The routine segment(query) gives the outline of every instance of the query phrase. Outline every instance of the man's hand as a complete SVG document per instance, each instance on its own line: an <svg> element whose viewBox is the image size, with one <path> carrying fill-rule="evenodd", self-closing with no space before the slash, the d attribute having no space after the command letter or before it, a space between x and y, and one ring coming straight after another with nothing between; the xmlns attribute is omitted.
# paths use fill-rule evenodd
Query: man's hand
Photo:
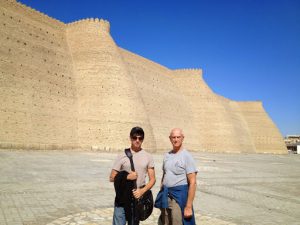
<svg viewBox="0 0 300 225"><path fill-rule="evenodd" d="M184 218L188 218L192 217L192 207L190 207L186 206L184 209Z"/></svg>
<svg viewBox="0 0 300 225"><path fill-rule="evenodd" d="M127 180L136 180L138 176L136 172L134 171L135 172L131 171L127 176Z"/></svg>
<svg viewBox="0 0 300 225"><path fill-rule="evenodd" d="M135 198L138 199L142 196L145 192L143 188L142 189L138 188L139 189L136 189L132 191Z"/></svg>

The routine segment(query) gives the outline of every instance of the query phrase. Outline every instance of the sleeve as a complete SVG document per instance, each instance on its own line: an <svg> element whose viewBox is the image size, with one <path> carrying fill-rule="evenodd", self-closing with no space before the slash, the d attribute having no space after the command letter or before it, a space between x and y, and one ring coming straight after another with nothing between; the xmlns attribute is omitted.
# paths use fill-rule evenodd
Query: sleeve
<svg viewBox="0 0 300 225"><path fill-rule="evenodd" d="M193 173L197 173L198 171L194 160L192 156L188 151L185 157L186 173L188 174Z"/></svg>
<svg viewBox="0 0 300 225"><path fill-rule="evenodd" d="M162 167L162 171L166 170L164 169L165 165L165 162L167 154L165 153L163 158Z"/></svg>
<svg viewBox="0 0 300 225"><path fill-rule="evenodd" d="M122 164L121 159L121 155L118 155L118 156L115 160L113 164L112 169L118 171L118 172L121 171Z"/></svg>
<svg viewBox="0 0 300 225"><path fill-rule="evenodd" d="M148 170L150 168L154 168L154 161L152 155L148 154L149 159L148 166Z"/></svg>

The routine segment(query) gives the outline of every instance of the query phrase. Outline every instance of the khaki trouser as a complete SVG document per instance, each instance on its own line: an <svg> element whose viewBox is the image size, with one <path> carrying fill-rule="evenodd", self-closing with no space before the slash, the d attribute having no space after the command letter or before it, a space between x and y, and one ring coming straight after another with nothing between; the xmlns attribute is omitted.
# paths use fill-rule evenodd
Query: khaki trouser
<svg viewBox="0 0 300 225"><path fill-rule="evenodd" d="M175 200L168 197L168 202L169 208L165 209L161 209L161 214L159 218L158 224L161 225L182 225L182 214L181 209L177 202Z"/></svg>

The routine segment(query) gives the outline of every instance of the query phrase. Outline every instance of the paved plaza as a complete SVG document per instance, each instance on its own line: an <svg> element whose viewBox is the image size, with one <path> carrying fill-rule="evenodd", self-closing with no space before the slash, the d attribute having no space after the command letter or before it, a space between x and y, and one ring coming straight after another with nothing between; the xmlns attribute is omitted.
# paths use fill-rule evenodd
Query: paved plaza
<svg viewBox="0 0 300 225"><path fill-rule="evenodd" d="M114 198L113 184L107 181L116 153L84 151L18 151L0 150L0 225L74 225L78 224L93 225L106 225L111 224ZM260 225L269 224L292 225L300 224L300 155L270 155L193 153L199 170L197 178L198 186L194 206L198 225L242 225L255 224ZM155 197L158 191L161 176L162 154L154 154L156 168L157 182L154 189ZM158 210L155 210L152 216L146 221L140 224L155 225L159 214Z"/></svg>

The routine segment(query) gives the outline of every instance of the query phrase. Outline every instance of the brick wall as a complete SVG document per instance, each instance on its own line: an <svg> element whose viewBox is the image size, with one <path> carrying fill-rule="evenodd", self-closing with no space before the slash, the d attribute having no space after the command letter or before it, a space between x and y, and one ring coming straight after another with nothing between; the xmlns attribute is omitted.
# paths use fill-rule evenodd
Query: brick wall
<svg viewBox="0 0 300 225"><path fill-rule="evenodd" d="M66 149L75 148L120 151L129 145L129 130L134 126L141 126L145 129L146 135L144 146L149 151L164 151L171 147L168 138L170 130L175 127L183 128L185 135L185 145L188 149L197 151L226 152L288 153L280 133L259 102L236 102L215 94L202 79L202 71L198 69L190 69L172 70L117 46L110 34L110 25L108 21L91 18L65 24L13 0L2 0L0 4L0 126L0 148L37 149Z"/></svg>
<svg viewBox="0 0 300 225"><path fill-rule="evenodd" d="M0 115L1 127L0 140L2 147L38 149L51 148L69 148L76 147L77 143L76 89L72 69L72 62L66 42L64 24L41 14L38 12L13 1L1 1L0 6L0 18L1 22L0 29L0 67L1 79L0 88L1 104Z"/></svg>

